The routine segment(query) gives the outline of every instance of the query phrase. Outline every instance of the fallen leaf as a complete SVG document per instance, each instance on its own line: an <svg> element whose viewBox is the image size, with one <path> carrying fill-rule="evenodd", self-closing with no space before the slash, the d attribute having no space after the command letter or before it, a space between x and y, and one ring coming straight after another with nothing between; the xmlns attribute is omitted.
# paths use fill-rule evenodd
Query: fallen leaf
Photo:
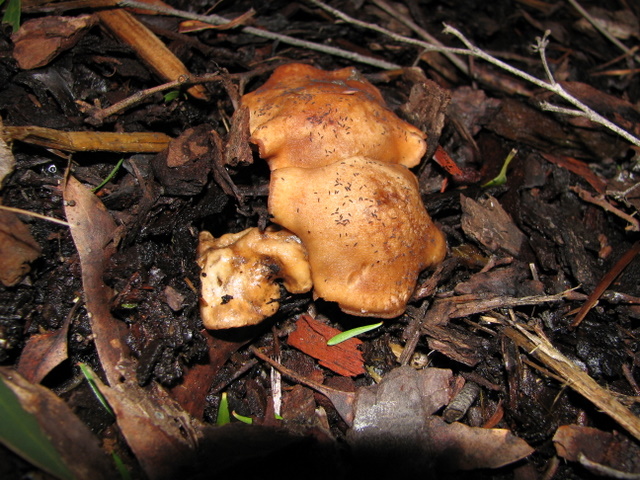
<svg viewBox="0 0 640 480"><path fill-rule="evenodd" d="M62 52L74 46L80 39L88 28L95 24L96 18L92 15L82 15L77 17L47 16L26 21L12 37L15 45L13 55L21 69L27 70L41 67L46 65Z"/></svg>
<svg viewBox="0 0 640 480"><path fill-rule="evenodd" d="M640 473L640 448L623 436L613 433L605 432L594 428L575 425L565 425L558 428L553 438L554 445L559 456L570 461L578 461L581 453L591 461L599 464L608 466L617 470L630 473Z"/></svg>
<svg viewBox="0 0 640 480"><path fill-rule="evenodd" d="M72 316L68 316L62 326L58 329L40 334L32 335L27 341L21 353L17 367L17 371L28 381L34 383L40 383L49 372L68 358L67 345L67 336Z"/></svg>
<svg viewBox="0 0 640 480"><path fill-rule="evenodd" d="M405 365L389 372L378 385L360 388L357 393L353 426L346 436L357 456L362 460L376 458L376 466L399 477L417 471L427 474L431 469L464 470L482 468L497 468L524 458L533 452L532 448L506 430L475 428L459 423L448 424L434 413L451 400L453 376L451 370L431 368L418 371Z"/></svg>
<svg viewBox="0 0 640 480"><path fill-rule="evenodd" d="M86 306L90 314L92 331L95 337L95 343L104 372L110 384L117 384L126 379L135 377L131 368L124 369L122 364L128 360L129 350L125 342L126 326L111 315L110 302L113 297L113 291L103 282L103 273L109 259L114 252L117 230L115 222L98 197L74 178L70 176L65 184L63 194L65 205L65 212L76 248L79 254L82 271L82 277Z"/></svg>
<svg viewBox="0 0 640 480"><path fill-rule="evenodd" d="M18 284L30 270L29 263L39 257L41 250L39 245L32 236L27 226L21 221L17 215L11 212L4 211L0 211L0 282L9 287Z"/></svg>

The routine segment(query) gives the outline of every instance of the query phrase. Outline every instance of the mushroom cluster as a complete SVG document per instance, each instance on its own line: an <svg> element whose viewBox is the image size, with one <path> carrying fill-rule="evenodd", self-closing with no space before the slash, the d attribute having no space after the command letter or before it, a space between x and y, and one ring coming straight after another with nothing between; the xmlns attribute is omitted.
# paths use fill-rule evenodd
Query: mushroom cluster
<svg viewBox="0 0 640 480"><path fill-rule="evenodd" d="M444 236L428 215L420 198L417 179L409 169L419 163L426 150L425 134L403 121L387 108L379 91L352 68L329 72L301 64L290 64L278 68L263 86L242 98L242 104L250 109L251 142L257 146L260 156L268 162L271 172L268 206L274 222L284 228L276 233L285 239L280 248L270 232L242 232L215 239L207 232L201 232L198 259L203 277L201 308L205 327L213 329L253 324L276 312L280 296L276 279L284 279L283 285L290 292L299 293L313 289L314 296L337 303L344 312L355 315L391 318L403 314L421 271L443 260L446 250ZM239 242L248 243L261 260L254 264L236 251L245 249ZM268 248L260 247L259 235L267 235Z"/></svg>

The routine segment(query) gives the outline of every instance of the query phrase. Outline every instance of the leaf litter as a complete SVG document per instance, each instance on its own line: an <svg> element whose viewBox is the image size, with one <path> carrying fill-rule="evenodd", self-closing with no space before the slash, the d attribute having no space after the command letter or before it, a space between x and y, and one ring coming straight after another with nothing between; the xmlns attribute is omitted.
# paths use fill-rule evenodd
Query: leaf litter
<svg viewBox="0 0 640 480"><path fill-rule="evenodd" d="M452 254L431 279L424 277L408 313L343 350L301 349L298 329L313 322L335 332L362 325L310 296L282 298L283 308L267 325L216 334L203 330L197 314L197 272L194 265L195 234L204 227L221 234L267 223L265 167L248 150L247 118L232 113L240 94L271 68L260 63L274 55L268 43L245 44L234 29L223 34L232 45L205 45L219 33L200 33L197 41L173 37L181 49L215 48L228 77L208 83L206 95L219 100L213 110L181 97L166 105L149 101L106 118L104 129L163 134L150 140L147 153L186 132L161 155L127 153L122 170L95 196L91 191L111 170L117 159L76 153L71 174L60 175L67 163L55 149L75 148L74 137L46 130L48 152L14 143L18 161L14 173L5 179L3 204L65 215L71 232L30 220L34 249L43 255L22 258L14 284L3 289L2 335L3 363L16 366L28 381L9 371L32 396L23 398L50 436L77 421L45 384L73 404L74 389L67 382L74 363L89 355L103 394L116 413L118 437L109 429L76 429L79 435L57 449L63 456L98 439L132 449L125 459L132 471L153 478L248 471L247 461L269 458L263 473L277 470L292 455L320 478L346 476L365 472L373 463L389 473L462 469L492 477L492 470L558 473L561 479L586 469L593 472L638 472L631 459L639 437L634 402L639 394L636 365L638 304L637 259L631 260L579 326L571 327L572 316L635 240L620 213L634 216L637 178L632 164L637 151L584 119L545 115L517 97L496 95L497 71L477 66L481 88L464 87L458 71L434 55L422 55L420 66L439 86L429 87L424 73L389 74L381 86L394 106L428 134L430 155L441 142L449 159L423 163L418 174L426 206L447 233ZM28 69L5 87L2 98L4 125L82 128L81 101L99 99L108 105L135 93L151 77L109 40L96 50L103 37L88 23L41 66L58 74L44 78L53 93L62 79L77 79L56 102L34 82ZM555 73L566 90L637 135L637 95L625 77L579 75L581 59L564 56L554 66ZM443 422L440 412L471 377L483 392L456 424ZM253 425L213 426L221 391L227 391L231 410L255 420ZM534 5L515 21L519 37L507 43L527 45L537 21L550 26ZM284 372L282 421L274 419L274 393L264 361ZM419 370L397 364L390 343L406 345L401 359L426 351L432 366ZM504 185L483 190L478 186L495 177L513 146L520 150ZM345 66L343 61L292 46L290 61L302 55L329 69ZM488 44L494 20L482 10L467 27ZM551 40L581 50L566 32L583 39L595 33L575 29L561 13L565 34ZM357 30L322 19L330 37L354 36ZM196 71L215 72L219 66L198 56L185 57ZM594 60L612 57L607 42L590 40ZM278 2L252 19L274 28ZM545 101L550 98L510 81L501 87ZM596 408L581 401L563 385L567 384L617 422L603 421ZM291 22L306 22L298 4L284 11ZM372 23L389 19L382 9L362 13ZM614 442L623 460L597 456ZM81 463L98 478L113 468L96 465ZM380 37L365 48L399 49ZM59 424L52 420L44 401L58 404ZM585 433L573 424L586 416L594 426ZM69 64L66 51L90 62ZM346 457L335 439L345 440L351 452ZM13 79L18 71L2 63L3 72ZM594 189L595 204L578 189ZM348 371L335 370L349 356ZM556 454L569 460L568 464L553 463ZM432 107L422 109L424 99L434 98ZM94 94L79 79L90 78ZM420 12L408 11L424 25ZM118 72L109 85L108 70ZM68 95L81 103L63 103ZM65 290L64 302L53 295ZM74 114L60 120L58 111Z"/></svg>

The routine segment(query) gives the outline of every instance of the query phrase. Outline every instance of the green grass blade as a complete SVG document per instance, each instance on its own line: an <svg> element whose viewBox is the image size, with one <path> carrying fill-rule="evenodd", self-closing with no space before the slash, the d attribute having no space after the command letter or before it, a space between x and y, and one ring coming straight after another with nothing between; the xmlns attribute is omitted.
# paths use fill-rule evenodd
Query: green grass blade
<svg viewBox="0 0 640 480"><path fill-rule="evenodd" d="M227 424L231 422L230 415L228 400L227 392L222 392L221 398L217 415L216 424L220 426Z"/></svg>
<svg viewBox="0 0 640 480"><path fill-rule="evenodd" d="M232 413L233 417L235 418L241 422L247 424L253 424L253 419L250 417L244 416L239 414L234 410Z"/></svg>
<svg viewBox="0 0 640 480"><path fill-rule="evenodd" d="M121 158L114 167L109 174L99 185L92 189L92 192L95 193L105 186L116 174L122 165L124 161L124 158Z"/></svg>
<svg viewBox="0 0 640 480"><path fill-rule="evenodd" d="M86 364L82 363L77 363L89 384L92 391L100 403L111 416L115 417L115 414L108 403L105 397L103 396L95 382L94 378L94 374L90 368Z"/></svg>
<svg viewBox="0 0 640 480"><path fill-rule="evenodd" d="M19 399L4 381L0 379L0 441L7 447L30 463L58 478L66 480L71 480L75 478L73 474L64 462L48 437L44 435L35 417L23 409Z"/></svg>
<svg viewBox="0 0 640 480"><path fill-rule="evenodd" d="M119 474L122 480L133 480L130 472L118 454L114 452L112 454L112 458Z"/></svg>
<svg viewBox="0 0 640 480"><path fill-rule="evenodd" d="M336 345L356 336L378 328L383 325L383 321L379 323L363 326L342 332L336 335L327 341L327 345L332 346Z"/></svg>

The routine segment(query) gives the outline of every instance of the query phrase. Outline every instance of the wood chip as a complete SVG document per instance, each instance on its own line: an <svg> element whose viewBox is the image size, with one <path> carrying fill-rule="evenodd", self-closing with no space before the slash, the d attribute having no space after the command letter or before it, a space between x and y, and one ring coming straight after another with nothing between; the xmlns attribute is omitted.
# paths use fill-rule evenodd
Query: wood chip
<svg viewBox="0 0 640 480"><path fill-rule="evenodd" d="M297 329L288 338L288 344L319 360L321 365L343 376L356 376L364 373L364 362L361 351L357 348L363 341L353 338L334 346L328 346L327 341L341 331L319 322L308 315L301 315L297 322Z"/></svg>

